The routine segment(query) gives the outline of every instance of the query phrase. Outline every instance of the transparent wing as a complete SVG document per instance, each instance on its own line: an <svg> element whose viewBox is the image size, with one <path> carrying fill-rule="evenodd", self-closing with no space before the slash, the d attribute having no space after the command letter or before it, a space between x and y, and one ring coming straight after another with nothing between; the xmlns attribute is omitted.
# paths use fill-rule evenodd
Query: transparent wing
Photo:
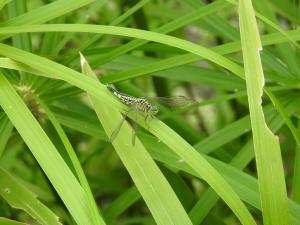
<svg viewBox="0 0 300 225"><path fill-rule="evenodd" d="M172 96L168 97L147 97L146 99L150 101L150 102L157 103L164 105L168 107L174 108L178 108L185 107L194 103L197 102L196 100L189 98L185 96Z"/></svg>

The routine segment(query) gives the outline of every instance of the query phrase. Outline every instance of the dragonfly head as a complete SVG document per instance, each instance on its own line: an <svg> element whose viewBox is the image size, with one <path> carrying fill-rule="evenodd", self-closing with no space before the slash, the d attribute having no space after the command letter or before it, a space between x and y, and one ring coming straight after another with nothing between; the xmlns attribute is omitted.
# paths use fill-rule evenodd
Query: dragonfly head
<svg viewBox="0 0 300 225"><path fill-rule="evenodd" d="M159 108L155 105L150 105L150 109L149 112L150 112L152 116L154 116L159 112Z"/></svg>

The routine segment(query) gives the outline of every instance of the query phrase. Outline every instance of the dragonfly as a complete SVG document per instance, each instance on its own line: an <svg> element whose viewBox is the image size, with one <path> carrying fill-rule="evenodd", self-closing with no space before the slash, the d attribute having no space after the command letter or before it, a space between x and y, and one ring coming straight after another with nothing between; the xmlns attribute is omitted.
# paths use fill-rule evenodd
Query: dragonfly
<svg viewBox="0 0 300 225"><path fill-rule="evenodd" d="M190 104L192 101L184 96L166 97L152 97L154 98L135 97L121 92L112 87L112 85L107 85L108 90L114 95L122 102L129 107L124 113L122 119L117 126L113 132L110 138L111 143L117 136L121 128L129 113L133 112L135 120L136 121L138 112L142 112L145 116L145 122L147 127L149 128L147 124L149 119L154 119L159 112L159 106L151 102L156 101L162 103L166 105L171 105L179 107L181 106ZM136 131L136 124L135 122L132 131L132 145L136 144L135 143Z"/></svg>

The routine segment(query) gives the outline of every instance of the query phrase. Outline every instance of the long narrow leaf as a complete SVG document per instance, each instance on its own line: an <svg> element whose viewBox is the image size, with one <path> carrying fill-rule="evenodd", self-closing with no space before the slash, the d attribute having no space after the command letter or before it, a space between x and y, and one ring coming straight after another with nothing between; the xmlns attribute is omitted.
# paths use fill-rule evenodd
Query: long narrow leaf
<svg viewBox="0 0 300 225"><path fill-rule="evenodd" d="M148 206L153 215L154 218L158 224L176 224L181 225L188 224L192 224L179 201L164 177L139 140L136 140L135 146L131 142L131 129L129 125L125 122L121 128L120 132L113 142L113 144L119 156L123 162ZM98 117L102 124L106 132L110 135L112 134L113 130L122 118L123 117L116 108L107 106L103 108L103 104L91 96L91 99ZM84 57L81 55L82 72L96 80L96 76L92 71Z"/></svg>
<svg viewBox="0 0 300 225"><path fill-rule="evenodd" d="M261 49L261 45L255 18L253 8L250 0L241 0L239 6L239 14L241 34L241 39L243 54L247 89L249 106L250 111L251 125L253 133L254 146L257 166L259 185L261 199L264 224L269 225L275 225L290 224L290 216L287 201L287 196L284 177L282 161L281 162L280 148L278 140L267 127L261 105L262 99L264 80L263 72L260 60L259 52Z"/></svg>

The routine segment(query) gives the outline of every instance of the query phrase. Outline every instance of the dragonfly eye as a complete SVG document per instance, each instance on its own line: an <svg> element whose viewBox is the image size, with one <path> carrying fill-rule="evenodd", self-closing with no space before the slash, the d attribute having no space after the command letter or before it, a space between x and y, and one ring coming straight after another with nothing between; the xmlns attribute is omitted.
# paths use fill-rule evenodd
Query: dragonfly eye
<svg viewBox="0 0 300 225"><path fill-rule="evenodd" d="M156 105L152 105L151 107L151 111L152 111L154 115L158 113L159 111L158 107Z"/></svg>

